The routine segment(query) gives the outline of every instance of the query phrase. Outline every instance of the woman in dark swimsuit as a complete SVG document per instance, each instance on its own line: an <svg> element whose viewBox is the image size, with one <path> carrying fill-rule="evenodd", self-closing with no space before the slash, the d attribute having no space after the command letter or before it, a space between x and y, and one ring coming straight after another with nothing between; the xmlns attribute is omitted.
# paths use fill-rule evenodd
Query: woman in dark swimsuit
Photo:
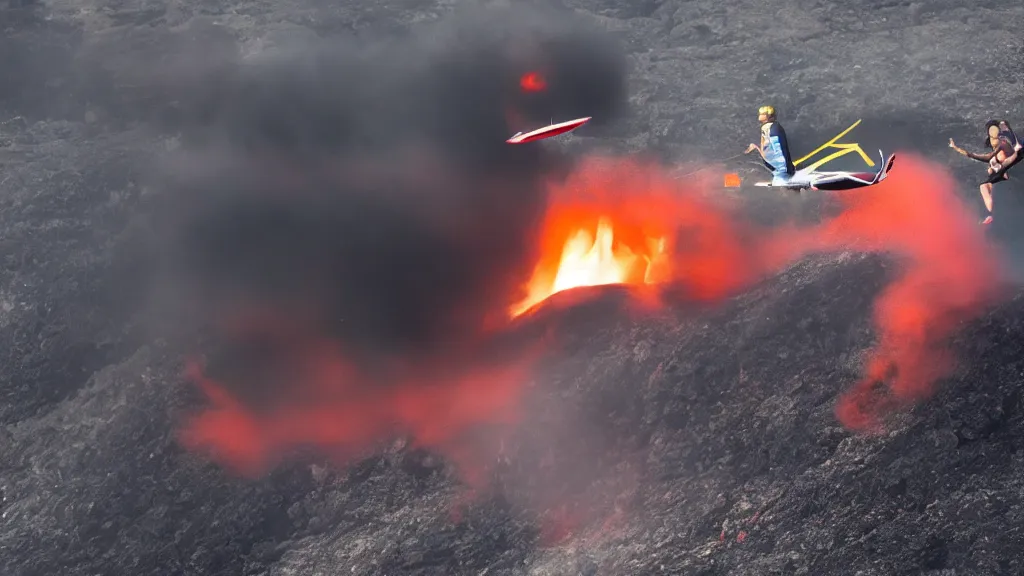
<svg viewBox="0 0 1024 576"><path fill-rule="evenodd" d="M984 154L978 154L970 152L956 146L951 137L949 141L949 146L962 155L972 159L988 163L989 178L980 185L980 192L988 213L982 224L990 224L993 220L993 203L992 190L995 183L1008 179L1007 170L1021 160L1022 156L1019 152L1023 146L1006 121L991 120L986 125L987 137L984 145L991 147L991 152Z"/></svg>

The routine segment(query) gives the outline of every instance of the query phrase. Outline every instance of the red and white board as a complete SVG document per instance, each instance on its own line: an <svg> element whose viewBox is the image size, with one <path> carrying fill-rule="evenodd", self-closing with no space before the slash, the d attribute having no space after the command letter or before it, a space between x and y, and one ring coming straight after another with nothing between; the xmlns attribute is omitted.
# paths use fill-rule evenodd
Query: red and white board
<svg viewBox="0 0 1024 576"><path fill-rule="evenodd" d="M548 138L569 132L587 123L592 117L586 117L550 125L525 133L520 132L505 141L510 144L522 144Z"/></svg>

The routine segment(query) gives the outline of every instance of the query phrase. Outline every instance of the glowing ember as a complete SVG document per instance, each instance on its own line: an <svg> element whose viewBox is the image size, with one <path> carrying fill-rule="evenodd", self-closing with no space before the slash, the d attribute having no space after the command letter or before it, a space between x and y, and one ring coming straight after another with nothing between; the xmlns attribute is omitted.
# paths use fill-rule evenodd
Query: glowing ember
<svg viewBox="0 0 1024 576"><path fill-rule="evenodd" d="M524 91L531 92L536 92L544 90L546 86L546 83L542 75L536 72L529 72L520 77L520 86Z"/></svg>

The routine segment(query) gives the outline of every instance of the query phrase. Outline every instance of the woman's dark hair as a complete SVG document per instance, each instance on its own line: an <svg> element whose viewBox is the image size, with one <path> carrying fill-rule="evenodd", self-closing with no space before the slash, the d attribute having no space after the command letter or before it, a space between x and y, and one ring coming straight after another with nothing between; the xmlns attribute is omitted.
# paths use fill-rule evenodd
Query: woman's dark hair
<svg viewBox="0 0 1024 576"><path fill-rule="evenodd" d="M983 142L983 147L990 147L995 148L990 145L990 141L988 133L990 128L994 126L998 127L1001 120L993 120L986 121L985 128L985 136Z"/></svg>

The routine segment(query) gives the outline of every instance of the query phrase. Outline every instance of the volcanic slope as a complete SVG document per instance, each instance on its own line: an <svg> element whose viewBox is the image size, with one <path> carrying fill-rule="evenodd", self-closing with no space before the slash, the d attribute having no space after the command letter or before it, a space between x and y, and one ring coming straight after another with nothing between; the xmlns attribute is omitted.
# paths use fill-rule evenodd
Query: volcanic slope
<svg viewBox="0 0 1024 576"><path fill-rule="evenodd" d="M154 134L136 123L152 95L131 80L139 67L153 66L164 47L201 36L247 52L326 34L394 35L451 9L428 1L345 3L157 3L139 2L13 2L0 10L0 123L1 337L4 344L0 441L0 574L653 574L1020 574L1023 414L1020 393L1024 305L1018 295L962 330L954 341L962 363L937 396L900 418L885 436L862 438L842 430L832 413L836 397L859 377L861 353L872 344L870 303L894 268L878 257L846 255L804 261L715 310L672 310L640 323L608 303L544 317L562 345L528 400L529 415L497 474L499 493L488 492L454 521L449 512L462 495L453 474L433 455L397 445L352 467L335 469L326 464L285 466L258 480L243 479L180 449L174 434L180 413L196 401L180 374L180 351L138 329L143 287L123 281L136 276L129 232L148 192L138 171L145 161L181 144L173 134ZM975 202L979 165L951 154L944 142L951 136L975 149L986 118L1024 118L1020 92L1022 6L955 2L634 2L582 0L568 6L599 22L627 45L631 66L631 118L606 129L582 130L569 147L658 152L672 161L712 161L734 155L756 136L753 108L766 101L776 104L790 133L826 138L859 117L873 118L956 173L966 201ZM89 55L102 55L103 74L92 67Z"/></svg>

